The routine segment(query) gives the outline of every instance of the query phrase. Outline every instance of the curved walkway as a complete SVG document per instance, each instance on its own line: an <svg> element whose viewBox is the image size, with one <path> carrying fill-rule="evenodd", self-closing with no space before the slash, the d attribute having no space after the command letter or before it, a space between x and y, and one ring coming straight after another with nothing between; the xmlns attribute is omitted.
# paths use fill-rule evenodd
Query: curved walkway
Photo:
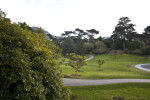
<svg viewBox="0 0 150 100"><path fill-rule="evenodd" d="M94 57L94 55L89 55L89 58L84 61L87 61L92 60ZM65 62L63 63L67 63L69 62Z"/></svg>
<svg viewBox="0 0 150 100"><path fill-rule="evenodd" d="M150 71L150 63L148 64L141 64L135 65L136 68L147 71Z"/></svg>
<svg viewBox="0 0 150 100"><path fill-rule="evenodd" d="M94 57L94 55L89 55L89 58L84 61L87 61L92 60Z"/></svg>
<svg viewBox="0 0 150 100"><path fill-rule="evenodd" d="M147 71L150 71L150 63L146 64L141 64L135 65L136 68ZM150 58L149 56L148 58Z"/></svg>
<svg viewBox="0 0 150 100"><path fill-rule="evenodd" d="M73 79L65 78L63 79L64 85L69 86L83 86L98 85L111 84L118 83L122 83L137 82L141 82L150 83L150 79L94 79L96 80L92 79Z"/></svg>

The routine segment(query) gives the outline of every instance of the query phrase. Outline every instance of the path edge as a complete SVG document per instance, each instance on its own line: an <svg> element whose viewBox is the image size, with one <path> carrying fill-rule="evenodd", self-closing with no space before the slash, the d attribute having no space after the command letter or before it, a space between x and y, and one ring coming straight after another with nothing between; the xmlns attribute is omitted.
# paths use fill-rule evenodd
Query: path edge
<svg viewBox="0 0 150 100"><path fill-rule="evenodd" d="M145 65L150 65L150 63L146 63L148 64L141 64L135 65L136 68L147 71L150 71L150 70L142 67L140 66Z"/></svg>

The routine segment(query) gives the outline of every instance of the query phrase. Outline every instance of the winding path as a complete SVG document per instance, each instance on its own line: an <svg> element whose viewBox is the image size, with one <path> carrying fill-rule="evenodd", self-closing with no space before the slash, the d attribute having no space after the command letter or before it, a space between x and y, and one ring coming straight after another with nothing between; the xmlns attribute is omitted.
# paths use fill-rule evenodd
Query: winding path
<svg viewBox="0 0 150 100"><path fill-rule="evenodd" d="M89 55L89 58L84 61L87 61L92 60L94 57L94 55Z"/></svg>
<svg viewBox="0 0 150 100"><path fill-rule="evenodd" d="M92 79L77 79L63 78L62 80L64 83L64 85L69 86L82 86L97 85L111 84L120 83L126 83L135 82L139 82L142 83L140 82L150 83L150 79L94 79L96 80ZM139 64L134 67L144 70L150 71L150 64ZM94 55L89 55L89 58L85 60L87 61L92 60L94 57Z"/></svg>
<svg viewBox="0 0 150 100"><path fill-rule="evenodd" d="M141 64L135 65L136 68L147 71L150 71L150 63L148 64Z"/></svg>

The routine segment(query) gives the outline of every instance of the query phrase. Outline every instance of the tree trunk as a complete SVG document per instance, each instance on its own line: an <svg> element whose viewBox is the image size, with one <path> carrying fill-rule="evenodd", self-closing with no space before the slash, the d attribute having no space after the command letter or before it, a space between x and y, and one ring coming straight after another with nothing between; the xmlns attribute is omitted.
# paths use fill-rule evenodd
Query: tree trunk
<svg viewBox="0 0 150 100"><path fill-rule="evenodd" d="M100 69L100 64L99 66L99 71Z"/></svg>
<svg viewBox="0 0 150 100"><path fill-rule="evenodd" d="M125 51L126 47L125 48L125 43L123 43L123 51Z"/></svg>
<svg viewBox="0 0 150 100"><path fill-rule="evenodd" d="M77 71L79 70L76 70L75 75L76 78L77 76Z"/></svg>

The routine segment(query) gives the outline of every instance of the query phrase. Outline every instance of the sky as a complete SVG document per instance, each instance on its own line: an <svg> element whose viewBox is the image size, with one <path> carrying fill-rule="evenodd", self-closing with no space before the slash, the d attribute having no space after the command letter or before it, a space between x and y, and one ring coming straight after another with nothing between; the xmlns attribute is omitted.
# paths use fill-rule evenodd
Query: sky
<svg viewBox="0 0 150 100"><path fill-rule="evenodd" d="M150 5L150 0L0 0L0 9L5 12L7 13L7 17L11 19L14 22L26 22L28 25L33 26L41 27L48 31L52 34L56 36L60 36L64 31L74 31L76 27L85 30L93 29L93 28L99 31L99 36L106 37L110 36L114 30L116 25L118 24L118 21L120 17L129 17L132 23L136 25L135 28L138 33L142 33L144 29L145 28L150 25L150 8L149 3Z"/></svg>

